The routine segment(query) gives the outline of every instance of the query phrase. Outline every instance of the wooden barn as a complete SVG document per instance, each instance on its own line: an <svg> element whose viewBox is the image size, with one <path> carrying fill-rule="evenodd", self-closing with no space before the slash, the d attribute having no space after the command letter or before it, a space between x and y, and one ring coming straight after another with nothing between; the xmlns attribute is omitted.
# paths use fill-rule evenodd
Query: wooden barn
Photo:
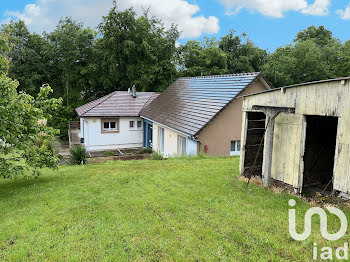
<svg viewBox="0 0 350 262"><path fill-rule="evenodd" d="M270 183L271 179L279 181L294 187L295 191L300 192L313 188L334 193L343 196L350 194L350 77L346 77L284 87L248 95L243 97L243 108L241 148L240 171L241 175L248 176L261 175L266 185Z"/></svg>

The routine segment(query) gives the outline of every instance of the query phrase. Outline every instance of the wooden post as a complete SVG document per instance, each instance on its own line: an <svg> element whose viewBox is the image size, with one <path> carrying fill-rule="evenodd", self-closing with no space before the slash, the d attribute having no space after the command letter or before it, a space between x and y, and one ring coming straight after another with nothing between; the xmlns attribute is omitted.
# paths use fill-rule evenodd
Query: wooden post
<svg viewBox="0 0 350 262"><path fill-rule="evenodd" d="M267 186L269 185L271 175L272 157L273 147L273 143L274 129L275 119L279 113L279 112L268 111L264 113L267 115L268 119L268 124L266 129L265 144L265 153L264 164L263 177L264 185Z"/></svg>

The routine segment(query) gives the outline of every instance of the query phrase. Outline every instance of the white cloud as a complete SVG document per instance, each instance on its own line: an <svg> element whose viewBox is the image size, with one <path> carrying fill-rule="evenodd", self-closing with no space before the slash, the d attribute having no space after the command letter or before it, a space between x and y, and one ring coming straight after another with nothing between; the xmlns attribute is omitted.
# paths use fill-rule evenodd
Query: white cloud
<svg viewBox="0 0 350 262"><path fill-rule="evenodd" d="M305 14L314 15L328 15L328 7L330 3L330 0L315 0L314 3L309 5L306 0L218 0L226 7L227 11L226 14L229 15L237 14L243 7L249 10L258 12L266 16L272 17L279 18L283 17L284 13L289 11L293 11L300 12Z"/></svg>
<svg viewBox="0 0 350 262"><path fill-rule="evenodd" d="M343 19L346 20L350 19L350 2L349 5L344 9L346 10L342 10L340 9L335 12Z"/></svg>
<svg viewBox="0 0 350 262"><path fill-rule="evenodd" d="M112 0L36 0L35 4L27 4L23 11L5 11L6 22L9 17L16 19L22 19L32 31L40 32L53 30L58 21L61 17L71 16L79 21L84 22L84 24L95 28L101 22L102 16L107 15L108 11L112 6ZM142 14L144 10L149 8L149 14L158 18L161 18L168 28L173 23L178 24L178 28L182 33L180 38L191 38L200 36L204 33L213 34L219 32L219 21L217 17L212 16L206 17L203 15L198 14L200 10L199 5L191 4L186 0L118 0L118 8L123 10L132 6L138 15Z"/></svg>
<svg viewBox="0 0 350 262"><path fill-rule="evenodd" d="M302 10L302 13L312 15L316 15L323 16L328 15L329 11L328 8L330 4L330 0L315 0L315 2L311 5L310 5L306 8Z"/></svg>
<svg viewBox="0 0 350 262"><path fill-rule="evenodd" d="M24 9L24 12L22 13L18 11L7 11L6 10L5 15L11 17L15 17L22 20L27 24L29 25L33 22L33 18L40 16L40 6L38 6L34 4L27 4Z"/></svg>

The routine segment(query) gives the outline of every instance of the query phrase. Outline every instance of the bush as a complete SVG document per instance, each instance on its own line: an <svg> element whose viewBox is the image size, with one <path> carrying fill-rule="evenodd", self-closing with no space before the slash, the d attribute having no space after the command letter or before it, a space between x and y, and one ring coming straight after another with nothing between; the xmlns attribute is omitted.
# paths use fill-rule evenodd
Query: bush
<svg viewBox="0 0 350 262"><path fill-rule="evenodd" d="M146 154L153 153L153 150L150 148L141 148L143 149L139 150L138 154Z"/></svg>
<svg viewBox="0 0 350 262"><path fill-rule="evenodd" d="M103 155L107 157L110 156L114 156L114 152L110 151L106 151L102 153L104 154Z"/></svg>
<svg viewBox="0 0 350 262"><path fill-rule="evenodd" d="M86 164L87 160L87 152L85 148L81 146L73 146L70 150L70 161L72 164L76 164L80 165L81 164Z"/></svg>
<svg viewBox="0 0 350 262"><path fill-rule="evenodd" d="M161 153L159 152L153 152L151 158L153 160L165 160L165 159Z"/></svg>
<svg viewBox="0 0 350 262"><path fill-rule="evenodd" d="M40 147L44 148L50 152L55 156L58 155L59 151L60 145L59 141L55 138L51 140L46 139L42 140L42 146Z"/></svg>

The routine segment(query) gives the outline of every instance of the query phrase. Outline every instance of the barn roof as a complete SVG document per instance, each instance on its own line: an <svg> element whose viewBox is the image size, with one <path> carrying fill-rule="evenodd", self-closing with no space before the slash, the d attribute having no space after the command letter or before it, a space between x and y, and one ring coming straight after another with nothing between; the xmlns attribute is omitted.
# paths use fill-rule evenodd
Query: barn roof
<svg viewBox="0 0 350 262"><path fill-rule="evenodd" d="M131 116L139 116L140 110L147 104L154 100L159 94L154 92L136 92L136 98L133 98L131 93L129 93L126 91L115 91L103 97L76 108L76 112L79 117L108 117Z"/></svg>
<svg viewBox="0 0 350 262"><path fill-rule="evenodd" d="M242 74L237 74L210 76L192 77L187 77L179 78L154 100L148 105L143 108L140 113L141 116L179 131L192 136L196 135L203 128L237 96L257 78L262 78L267 84L268 82L261 73L246 73Z"/></svg>
<svg viewBox="0 0 350 262"><path fill-rule="evenodd" d="M337 81L348 80L350 79L350 75L349 77L342 77L330 79L320 80L308 82L296 84L280 87L267 90L262 91L255 93L251 93L243 96L241 97L246 97L255 95L263 93L272 92L283 89L291 88L300 87L308 85L319 84L331 82Z"/></svg>

